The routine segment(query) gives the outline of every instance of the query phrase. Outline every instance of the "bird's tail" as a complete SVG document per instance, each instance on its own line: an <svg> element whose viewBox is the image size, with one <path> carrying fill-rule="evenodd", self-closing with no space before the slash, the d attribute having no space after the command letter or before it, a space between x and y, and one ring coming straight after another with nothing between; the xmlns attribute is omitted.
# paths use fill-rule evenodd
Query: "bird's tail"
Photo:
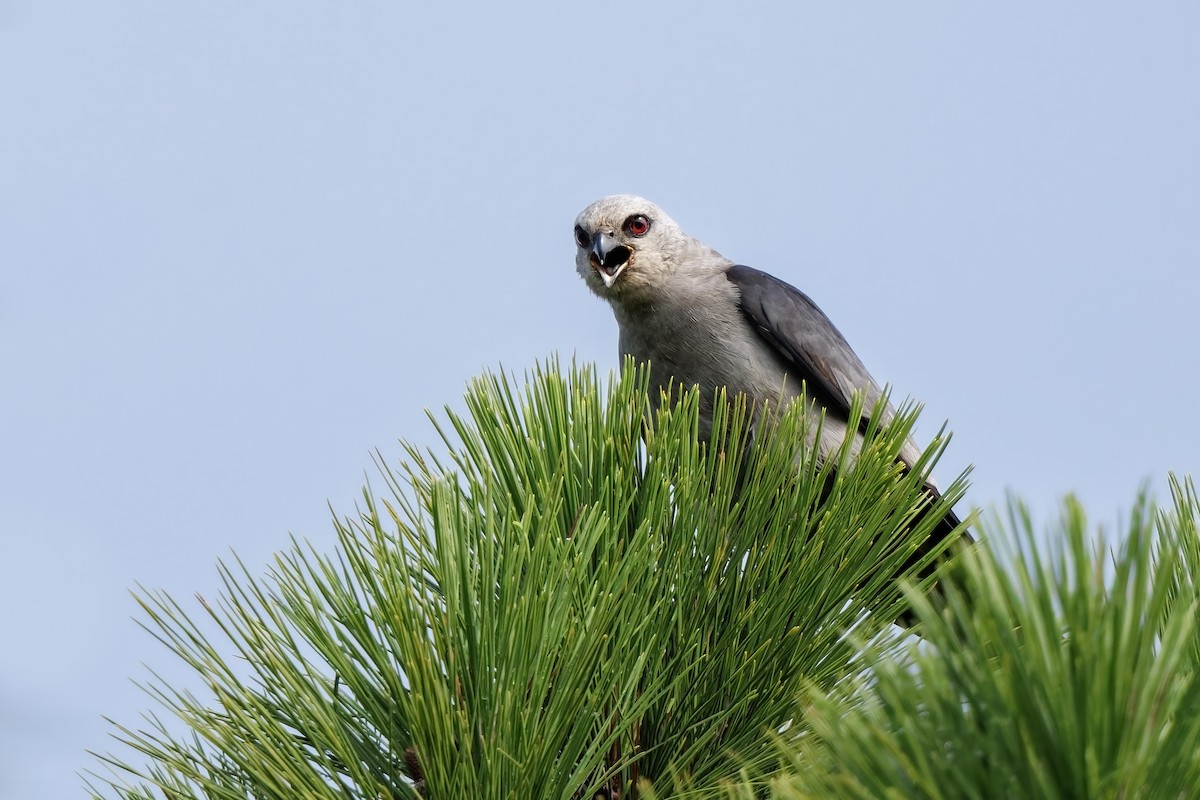
<svg viewBox="0 0 1200 800"><path fill-rule="evenodd" d="M929 513L942 512L941 516L933 530L901 567L900 575L910 575L915 567L923 561L927 561L930 554L939 549L948 538L954 537L955 541L942 556L928 563L914 576L917 581L924 582L934 576L947 560L967 547L973 546L976 541L969 530L963 529L961 520L953 509L940 509L937 503L941 496L939 490L927 484L925 488L931 502L916 523L919 524ZM896 622L903 627L910 628L917 622L915 616L907 610ZM931 589L934 599L941 595L941 583L935 583ZM939 580L945 580L948 576L942 575Z"/></svg>

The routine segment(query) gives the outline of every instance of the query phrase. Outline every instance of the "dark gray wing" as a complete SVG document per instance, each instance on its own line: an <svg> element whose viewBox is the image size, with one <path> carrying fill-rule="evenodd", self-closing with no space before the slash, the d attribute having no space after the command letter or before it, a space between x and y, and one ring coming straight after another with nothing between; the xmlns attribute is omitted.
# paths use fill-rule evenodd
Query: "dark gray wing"
<svg viewBox="0 0 1200 800"><path fill-rule="evenodd" d="M840 332L808 296L794 287L766 273L740 264L727 269L727 278L739 289L741 309L758 333L773 346L795 371L793 377L804 379L808 392L830 411L848 417L851 393L857 388L865 391L865 411L869 412L882 392ZM902 570L909 570L946 537L958 530L961 523L953 509L948 509L930 536L910 558ZM927 490L934 499L941 494L932 484L927 484ZM920 573L920 578L928 577L936 567L934 563ZM963 542L974 542L968 531L961 531Z"/></svg>
<svg viewBox="0 0 1200 800"><path fill-rule="evenodd" d="M756 330L794 369L793 378L804 379L810 393L831 411L845 418L849 414L852 391L859 388L865 392L865 411L869 412L882 392L861 361L835 326L808 296L789 284L764 272L742 265L734 265L726 271L727 278L739 289L741 310Z"/></svg>

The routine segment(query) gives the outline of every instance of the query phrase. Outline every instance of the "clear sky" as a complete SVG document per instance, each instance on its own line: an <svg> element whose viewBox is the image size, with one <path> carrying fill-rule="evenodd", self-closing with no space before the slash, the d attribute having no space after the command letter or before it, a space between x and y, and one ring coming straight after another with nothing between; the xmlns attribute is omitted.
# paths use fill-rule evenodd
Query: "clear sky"
<svg viewBox="0 0 1200 800"><path fill-rule="evenodd" d="M573 272L572 220L591 200L617 191L643 194L729 258L772 272L808 292L836 322L879 380L926 403L925 434L947 421L956 436L939 471L943 484L969 463L976 466L967 505L994 506L1013 490L1049 519L1061 494L1076 491L1099 520L1112 524L1145 480L1162 496L1167 472L1200 469L1200 368L1200 3L1086 3L596 3L202 2L0 0L0 606L0 797L77 797L89 749L111 750L104 714L133 726L150 702L129 682L156 668L170 681L195 684L135 622L134 584L167 590L194 610L193 593L218 594L217 560L234 551L256 572L296 534L331 549L330 508L351 515L375 449L398 461L398 439L434 444L423 410L457 402L470 376L499 365L519 372L554 353L616 367L616 323Z"/></svg>

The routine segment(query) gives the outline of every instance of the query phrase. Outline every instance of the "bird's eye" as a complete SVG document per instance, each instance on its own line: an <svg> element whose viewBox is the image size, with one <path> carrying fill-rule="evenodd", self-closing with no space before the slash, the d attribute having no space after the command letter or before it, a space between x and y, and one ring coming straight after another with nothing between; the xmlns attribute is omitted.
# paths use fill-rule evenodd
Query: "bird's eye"
<svg viewBox="0 0 1200 800"><path fill-rule="evenodd" d="M586 231L581 226L575 225L574 232L575 239L579 246L586 249L590 244L590 240Z"/></svg>
<svg viewBox="0 0 1200 800"><path fill-rule="evenodd" d="M633 236L639 237L643 236L650 230L651 224L649 219L643 215L633 215L626 219L623 227L626 232Z"/></svg>

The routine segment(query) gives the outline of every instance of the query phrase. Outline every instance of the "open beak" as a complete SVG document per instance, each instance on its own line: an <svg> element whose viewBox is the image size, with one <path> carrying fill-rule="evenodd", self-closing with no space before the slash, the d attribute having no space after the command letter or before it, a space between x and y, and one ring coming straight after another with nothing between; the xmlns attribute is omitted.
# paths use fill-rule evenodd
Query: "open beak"
<svg viewBox="0 0 1200 800"><path fill-rule="evenodd" d="M629 248L620 244L610 235L603 231L598 231L593 235L589 261L592 267L599 275L607 288L611 288L628 263L631 253Z"/></svg>

